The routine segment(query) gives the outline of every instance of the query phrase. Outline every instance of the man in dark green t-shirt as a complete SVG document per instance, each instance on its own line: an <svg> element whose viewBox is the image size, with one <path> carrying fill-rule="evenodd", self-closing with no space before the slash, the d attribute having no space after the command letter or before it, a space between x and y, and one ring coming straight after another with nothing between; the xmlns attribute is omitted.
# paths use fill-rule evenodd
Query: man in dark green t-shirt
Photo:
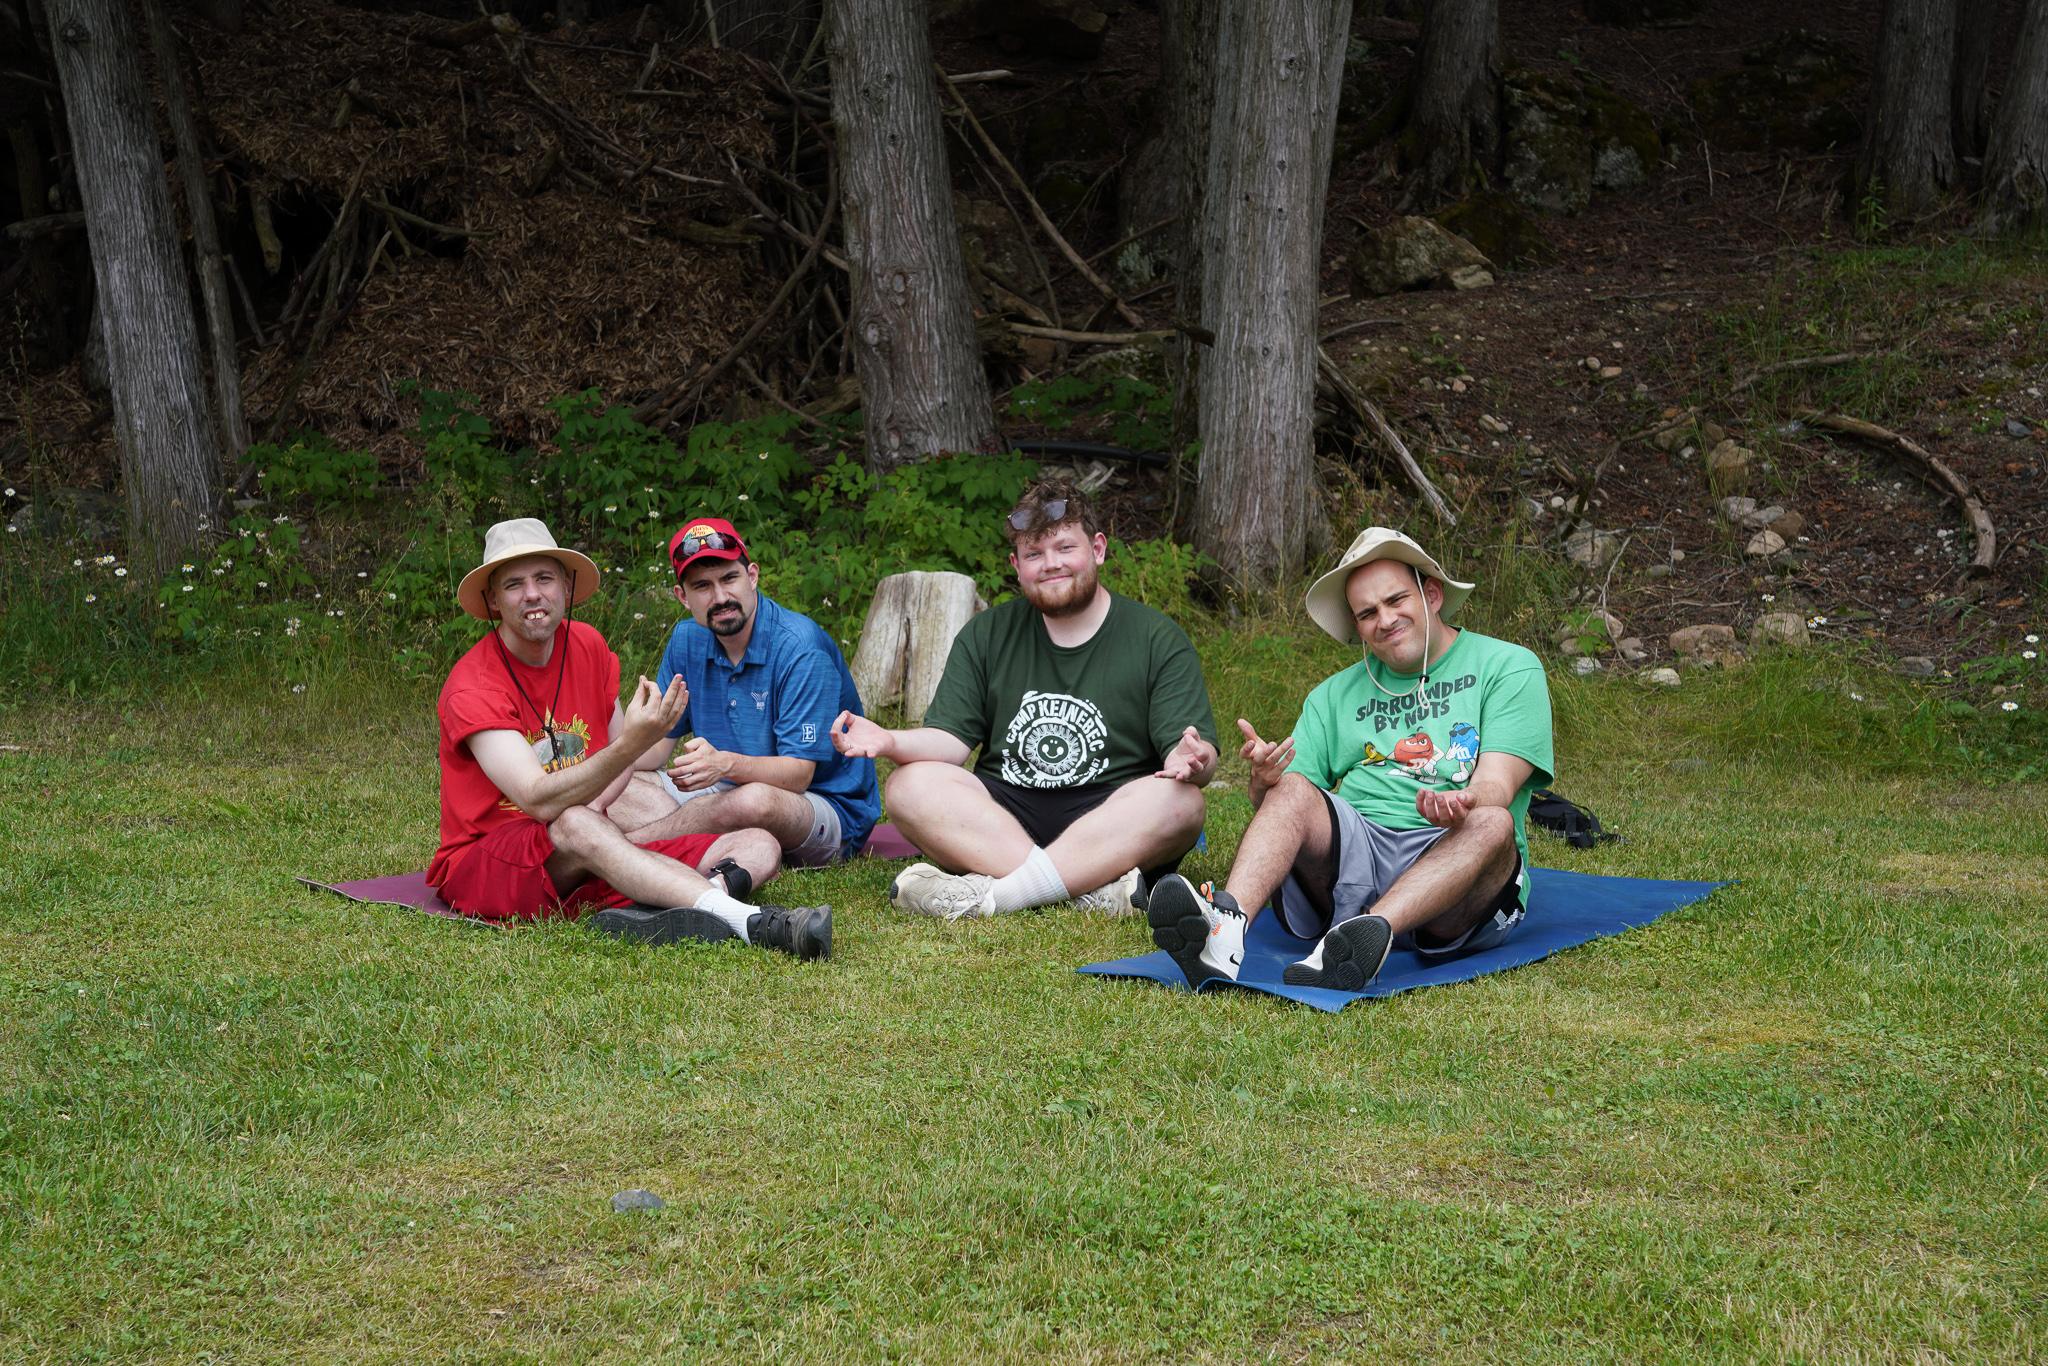
<svg viewBox="0 0 2048 1366"><path fill-rule="evenodd" d="M957 636L922 728L895 732L846 712L833 725L833 740L844 754L893 760L898 765L885 786L885 805L892 821L933 861L912 864L892 884L891 899L901 909L951 918L990 915L1064 901L1118 915L1141 908L1148 879L1174 868L1200 835L1205 811L1203 793L1218 760L1213 716L1197 655L1183 630L1153 608L1110 593L1097 578L1108 544L1086 497L1069 484L1043 481L1028 488L1007 521L1021 596L974 617ZM973 770L962 767L977 748Z"/></svg>
<svg viewBox="0 0 2048 1366"><path fill-rule="evenodd" d="M1474 586L1449 579L1422 547L1398 532L1373 526L1360 534L1338 565L1311 585L1306 604L1312 619L1340 641L1363 644L1362 659L1312 690L1290 737L1269 743L1241 718L1254 814L1222 890L1168 876L1149 895L1148 914L1155 942L1174 956L1192 987L1215 976L1236 979L1248 922L1273 895L1288 930L1316 946L1282 975L1291 984L1359 991L1378 973L1398 936L1428 960L1474 952L1503 942L1522 919L1527 896L1525 816L1531 793L1551 780L1552 730L1547 684L1540 659L1524 647L1447 625Z"/></svg>

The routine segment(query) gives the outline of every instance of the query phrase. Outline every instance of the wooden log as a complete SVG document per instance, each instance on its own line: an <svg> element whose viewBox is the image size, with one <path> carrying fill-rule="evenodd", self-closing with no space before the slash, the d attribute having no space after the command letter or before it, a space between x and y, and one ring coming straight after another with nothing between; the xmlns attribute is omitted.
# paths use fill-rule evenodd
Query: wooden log
<svg viewBox="0 0 2048 1366"><path fill-rule="evenodd" d="M888 576L878 584L865 621L851 670L868 713L900 699L906 724L920 724L937 687L956 634L976 612L986 609L970 576L953 572L912 571Z"/></svg>
<svg viewBox="0 0 2048 1366"><path fill-rule="evenodd" d="M1950 493L1962 509L1972 531L1974 554L1965 576L1976 577L1990 574L1997 557L1995 528L1987 509L1961 475L1929 451L1898 432L1840 413L1825 413L1815 410L1802 410L1794 415L1807 424L1890 446L1908 458L1922 478Z"/></svg>

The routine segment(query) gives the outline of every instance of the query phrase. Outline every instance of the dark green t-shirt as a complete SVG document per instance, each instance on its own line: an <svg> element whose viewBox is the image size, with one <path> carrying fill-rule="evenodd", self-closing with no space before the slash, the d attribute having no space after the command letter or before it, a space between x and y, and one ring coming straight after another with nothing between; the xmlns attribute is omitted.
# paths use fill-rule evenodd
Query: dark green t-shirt
<svg viewBox="0 0 2048 1366"><path fill-rule="evenodd" d="M1163 613L1112 594L1109 612L1091 640L1063 648L1051 642L1039 613L1024 598L1010 600L972 618L956 637L924 724L947 732L980 751L976 774L1023 787L1050 789L1123 782L1153 774L1190 724L1213 745L1216 727L1198 657L1186 634Z"/></svg>

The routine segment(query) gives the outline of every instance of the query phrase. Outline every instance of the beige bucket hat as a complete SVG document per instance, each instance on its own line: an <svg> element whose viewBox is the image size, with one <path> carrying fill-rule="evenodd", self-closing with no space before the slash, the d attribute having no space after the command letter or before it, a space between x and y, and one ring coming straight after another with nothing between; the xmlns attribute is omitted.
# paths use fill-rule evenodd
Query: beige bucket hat
<svg viewBox="0 0 2048 1366"><path fill-rule="evenodd" d="M1440 581L1444 592L1440 615L1447 622L1462 605L1476 585L1450 579L1435 559L1410 538L1390 528L1375 526L1361 530L1336 566L1314 581L1305 597L1306 610L1313 620L1334 638L1346 644L1357 644L1359 636L1346 593L1349 576L1357 567L1377 560L1390 559L1407 564Z"/></svg>
<svg viewBox="0 0 2048 1366"><path fill-rule="evenodd" d="M486 530L482 563L464 575L457 589L457 601L470 616L485 620L493 620L485 600L490 574L497 566L513 559L542 554L556 558L573 576L573 589L569 605L573 607L592 596L599 586L600 573L593 560L580 552L559 547L543 521L531 517L498 522Z"/></svg>

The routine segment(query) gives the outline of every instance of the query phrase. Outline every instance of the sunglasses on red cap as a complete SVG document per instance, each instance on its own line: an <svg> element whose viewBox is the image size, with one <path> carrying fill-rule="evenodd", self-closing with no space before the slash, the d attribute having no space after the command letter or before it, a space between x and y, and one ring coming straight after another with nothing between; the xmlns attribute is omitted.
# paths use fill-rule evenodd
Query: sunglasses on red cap
<svg viewBox="0 0 2048 1366"><path fill-rule="evenodd" d="M715 531L705 533L685 535L673 547L672 558L678 564L705 551L724 552L744 552L744 547L738 537Z"/></svg>

